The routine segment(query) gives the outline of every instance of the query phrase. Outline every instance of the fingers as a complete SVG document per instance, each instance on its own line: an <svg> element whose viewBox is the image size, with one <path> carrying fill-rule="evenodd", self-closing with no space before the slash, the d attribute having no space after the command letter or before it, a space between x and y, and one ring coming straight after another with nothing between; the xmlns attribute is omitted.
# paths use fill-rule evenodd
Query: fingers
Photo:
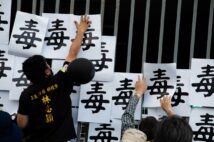
<svg viewBox="0 0 214 142"><path fill-rule="evenodd" d="M138 81L142 80L141 79L140 75L138 75Z"/></svg>
<svg viewBox="0 0 214 142"><path fill-rule="evenodd" d="M81 22L86 22L87 24L91 24L91 21L89 21L89 16L85 15L82 15L81 18Z"/></svg>
<svg viewBox="0 0 214 142"><path fill-rule="evenodd" d="M167 95L163 96L160 100L160 105L163 107L167 107L171 106L171 96L165 96Z"/></svg>
<svg viewBox="0 0 214 142"><path fill-rule="evenodd" d="M173 116L175 113L173 111L171 103L171 96L163 96L160 100L160 104L162 108L167 114L169 116Z"/></svg>
<svg viewBox="0 0 214 142"><path fill-rule="evenodd" d="M143 75L141 78L141 75L138 75L138 81L143 80L145 80L145 77Z"/></svg>
<svg viewBox="0 0 214 142"><path fill-rule="evenodd" d="M171 96L166 95L161 98L160 99L161 102L167 102L171 101Z"/></svg>

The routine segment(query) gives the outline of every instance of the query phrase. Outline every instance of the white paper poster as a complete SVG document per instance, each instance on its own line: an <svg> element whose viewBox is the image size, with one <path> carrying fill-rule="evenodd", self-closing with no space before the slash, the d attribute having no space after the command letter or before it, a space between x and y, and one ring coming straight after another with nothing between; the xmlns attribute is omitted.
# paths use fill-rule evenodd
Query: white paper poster
<svg viewBox="0 0 214 142"><path fill-rule="evenodd" d="M48 23L48 18L43 17L32 14L27 13L23 12L17 11L16 16L10 41L9 46L9 54L13 54L14 55L23 57L27 57L31 56L35 54L41 54L45 36Z"/></svg>
<svg viewBox="0 0 214 142"><path fill-rule="evenodd" d="M119 120L114 119L110 124L101 124L93 123L89 123L89 129L88 138L88 142L120 142L121 132L121 121Z"/></svg>
<svg viewBox="0 0 214 142"><path fill-rule="evenodd" d="M94 15L88 15L90 19L91 23L91 25L84 34L83 43L82 41L82 46L78 54L78 58L96 59L97 57L99 58L101 50L100 48L101 44L101 16L100 14L96 14ZM81 16L74 15L73 20L79 22ZM76 33L76 31L73 33L72 34L71 41L73 41L75 37Z"/></svg>
<svg viewBox="0 0 214 142"><path fill-rule="evenodd" d="M200 107L202 108L192 108L191 114L190 117L189 123L193 131L193 142L210 142L214 141L213 133L214 117L214 108L204 108Z"/></svg>
<svg viewBox="0 0 214 142"><path fill-rule="evenodd" d="M190 70L185 70L177 69L177 81L176 90L171 100L173 109L174 111L177 115L189 117L191 109L189 102L190 83Z"/></svg>
<svg viewBox="0 0 214 142"><path fill-rule="evenodd" d="M112 112L111 116L112 118L121 119L122 115L124 112L128 104L129 100L132 95L134 95L135 83L138 79L138 74L141 78L142 76L142 74L130 73L122 73L116 72L115 75L113 83L114 84L112 89L110 90L114 90L112 92ZM141 107L142 99L140 99L136 107L135 114L134 116L136 121L141 119Z"/></svg>
<svg viewBox="0 0 214 142"><path fill-rule="evenodd" d="M212 59L192 59L191 68L191 80L190 97L189 95L190 101L190 105L197 106L203 106L214 107L214 93L213 89L214 85L214 60Z"/></svg>
<svg viewBox="0 0 214 142"><path fill-rule="evenodd" d="M26 59L27 58L19 57L15 57L14 67L12 81L12 85L11 89L9 93L9 99L12 100L19 100L20 94L21 96L22 91L30 85L30 81L28 80L27 79L25 74L23 73L22 68L22 64Z"/></svg>
<svg viewBox="0 0 214 142"><path fill-rule="evenodd" d="M1 18L0 23L0 44L8 44L9 40L10 25L11 13L11 0L1 0L0 3L0 20Z"/></svg>
<svg viewBox="0 0 214 142"><path fill-rule="evenodd" d="M79 110L78 117L78 121L87 122L105 123L109 123L110 122L111 106L111 101L113 84L110 82L96 82L92 81L87 84L83 85L81 85L80 95Z"/></svg>
<svg viewBox="0 0 214 142"><path fill-rule="evenodd" d="M145 93L144 97L144 101L143 106L146 107L160 107L160 104L159 99L165 95L173 96L174 92L175 94L176 86L176 65L175 63L163 64L148 63L144 63L144 77L146 78L146 82L148 85L147 91Z"/></svg>
<svg viewBox="0 0 214 142"><path fill-rule="evenodd" d="M10 90L11 88L12 79L13 71L14 60L14 56L8 54L8 45L0 45L0 90Z"/></svg>
<svg viewBox="0 0 214 142"><path fill-rule="evenodd" d="M114 73L115 59L116 41L116 37L114 36L102 36L101 49L101 58L99 59L95 59L91 60L95 67L96 72L94 77L93 80L96 81L113 81L114 77Z"/></svg>
<svg viewBox="0 0 214 142"><path fill-rule="evenodd" d="M75 25L72 19L72 14L63 14L47 13L43 13L42 16L45 17L49 18L49 22L45 38L45 43L43 48L42 53L46 58L57 59L66 59L64 58L68 55L71 43L71 33L74 33L76 29ZM70 31L74 30L73 31L73 32Z"/></svg>

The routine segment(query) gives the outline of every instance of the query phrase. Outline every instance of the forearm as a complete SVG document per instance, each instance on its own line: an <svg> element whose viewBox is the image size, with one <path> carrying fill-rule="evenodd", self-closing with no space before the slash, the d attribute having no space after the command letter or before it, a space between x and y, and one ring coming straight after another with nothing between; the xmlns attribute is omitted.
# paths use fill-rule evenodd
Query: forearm
<svg viewBox="0 0 214 142"><path fill-rule="evenodd" d="M168 117L171 117L175 115L174 111L172 110L167 110L166 112Z"/></svg>
<svg viewBox="0 0 214 142"><path fill-rule="evenodd" d="M123 114L121 120L122 118L122 134L129 128L135 128L134 117L135 110L138 102L139 101L139 97L135 95L133 96L131 96L129 102L129 103L124 113Z"/></svg>
<svg viewBox="0 0 214 142"><path fill-rule="evenodd" d="M69 51L68 55L65 60L65 61L70 62L74 60L74 58L75 60L77 56L81 47L82 41L84 37L84 33L82 32L78 32L76 35L76 36L71 45Z"/></svg>

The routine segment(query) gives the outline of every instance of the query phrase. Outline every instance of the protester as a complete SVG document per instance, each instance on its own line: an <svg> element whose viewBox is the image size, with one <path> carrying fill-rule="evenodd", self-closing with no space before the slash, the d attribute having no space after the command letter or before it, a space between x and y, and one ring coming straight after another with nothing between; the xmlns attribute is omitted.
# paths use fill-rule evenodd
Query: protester
<svg viewBox="0 0 214 142"><path fill-rule="evenodd" d="M168 116L159 123L158 123L156 132L155 137L155 142L192 142L193 134L192 128L190 126L188 122L181 117L175 114L173 111L171 104L171 97L163 96L165 97L161 98L160 102L162 109L166 112Z"/></svg>
<svg viewBox="0 0 214 142"><path fill-rule="evenodd" d="M135 91L134 95L130 97L129 103L125 111L122 116L122 134L121 132L122 138L122 142L146 142L147 138L146 134L138 129L135 128L134 115L135 110L139 100L140 100L147 89L147 87L146 83L142 80L140 76L138 76L138 79L135 84Z"/></svg>
<svg viewBox="0 0 214 142"><path fill-rule="evenodd" d="M139 129L135 128L134 118L134 114L137 104L139 100L144 94L147 88L147 86L143 80L138 77L138 81L136 81L135 87L135 91L134 95L130 97L129 103L123 115L122 116L122 142L144 142L148 141L163 142L190 142L192 141L193 133L191 128L189 124L183 119L175 114L172 108L171 103L171 97L165 96L164 96L160 99L160 103L161 107L166 113L168 117L167 117L159 122L154 118L152 117L148 117L148 119L146 123L145 119L142 119Z"/></svg>
<svg viewBox="0 0 214 142"><path fill-rule="evenodd" d="M27 59L23 63L23 71L27 78L31 81L31 85L26 89L22 93L19 100L19 105L17 117L17 123L19 127L23 129L24 133L24 142L67 142L68 140L76 138L76 133L73 124L71 109L71 104L70 95L73 89L73 84L81 84L88 83L93 77L95 72L93 64L89 60L85 59L76 59L81 46L84 34L91 23L88 16L81 16L80 22L75 22L77 30L75 39L72 43L68 54L66 58L62 68L57 74L53 75L52 71L50 67L47 63L44 57L40 55L34 55ZM67 67L70 70L67 73ZM76 70L73 73L72 70Z"/></svg>

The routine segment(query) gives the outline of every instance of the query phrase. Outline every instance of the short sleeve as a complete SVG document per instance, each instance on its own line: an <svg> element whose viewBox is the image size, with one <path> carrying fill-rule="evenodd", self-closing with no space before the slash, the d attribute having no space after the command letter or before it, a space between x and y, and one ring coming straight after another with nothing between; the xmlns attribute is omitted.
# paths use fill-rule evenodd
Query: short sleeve
<svg viewBox="0 0 214 142"><path fill-rule="evenodd" d="M20 114L24 115L28 115L29 113L29 108L28 110L30 101L27 99L26 98L23 93L20 97L19 101L18 112Z"/></svg>

